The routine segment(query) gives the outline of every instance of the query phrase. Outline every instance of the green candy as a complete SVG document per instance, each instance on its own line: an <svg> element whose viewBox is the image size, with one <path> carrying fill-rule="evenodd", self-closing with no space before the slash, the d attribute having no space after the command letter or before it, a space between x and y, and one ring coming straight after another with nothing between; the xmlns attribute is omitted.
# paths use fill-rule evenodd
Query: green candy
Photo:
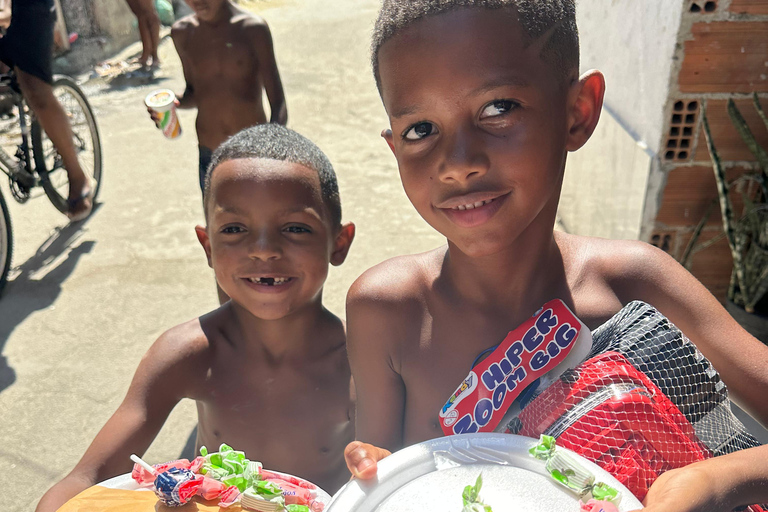
<svg viewBox="0 0 768 512"><path fill-rule="evenodd" d="M610 501L615 504L619 504L618 503L620 496L619 491L611 487L604 483L599 482L592 487L591 492L594 499L604 501Z"/></svg>
<svg viewBox="0 0 768 512"><path fill-rule="evenodd" d="M556 442L555 438L551 436L541 435L540 442L529 450L530 455L541 460L548 460L552 455L556 447Z"/></svg>

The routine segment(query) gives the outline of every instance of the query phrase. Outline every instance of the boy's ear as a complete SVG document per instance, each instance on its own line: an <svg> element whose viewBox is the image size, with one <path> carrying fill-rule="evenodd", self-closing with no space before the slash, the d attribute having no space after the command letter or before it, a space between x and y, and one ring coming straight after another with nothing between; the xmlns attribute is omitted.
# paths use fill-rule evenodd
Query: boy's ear
<svg viewBox="0 0 768 512"><path fill-rule="evenodd" d="M197 237L205 252L208 263L208 266L212 268L211 249L210 239L207 230L204 226L198 225L195 229Z"/></svg>
<svg viewBox="0 0 768 512"><path fill-rule="evenodd" d="M351 222L342 223L342 226L334 241L334 246L333 251L331 254L330 263L334 266L340 266L345 260L355 236L355 225Z"/></svg>
<svg viewBox="0 0 768 512"><path fill-rule="evenodd" d="M604 76L599 71L591 70L582 75L579 80L572 85L568 99L569 103L568 134L566 147L567 151L575 151L584 145L591 136L595 129L601 113L605 88Z"/></svg>
<svg viewBox="0 0 768 512"><path fill-rule="evenodd" d="M384 138L393 154L394 155L396 156L394 145L393 136L391 129L384 129L381 133L382 138Z"/></svg>

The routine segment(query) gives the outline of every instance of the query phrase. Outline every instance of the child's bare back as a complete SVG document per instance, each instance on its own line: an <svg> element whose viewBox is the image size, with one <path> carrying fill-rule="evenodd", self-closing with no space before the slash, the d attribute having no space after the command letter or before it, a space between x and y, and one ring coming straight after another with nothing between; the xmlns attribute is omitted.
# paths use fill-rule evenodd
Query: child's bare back
<svg viewBox="0 0 768 512"><path fill-rule="evenodd" d="M198 107L196 126L199 144L213 150L230 136L249 126L271 122L285 124L287 116L283 91L275 60L270 29L262 18L242 10L228 1L212 0L205 6L190 4L196 12L180 20L173 26L171 34L182 63L187 87L180 101L180 108ZM271 117L266 116L262 91L266 91L271 108Z"/></svg>

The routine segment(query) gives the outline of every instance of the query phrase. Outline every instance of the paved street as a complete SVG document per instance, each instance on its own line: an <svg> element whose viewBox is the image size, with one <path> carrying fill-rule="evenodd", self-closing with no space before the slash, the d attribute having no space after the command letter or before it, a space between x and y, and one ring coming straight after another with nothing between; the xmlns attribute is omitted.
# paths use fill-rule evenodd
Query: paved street
<svg viewBox="0 0 768 512"><path fill-rule="evenodd" d="M0 302L0 451L4 488L10 491L4 511L31 511L42 493L70 470L123 397L139 359L162 331L217 306L213 277L192 229L203 219L197 177L197 154L193 111L181 112L184 135L177 141L166 141L148 118L142 102L145 95L157 86L184 90L180 64L169 39L161 45L162 72L155 84L91 83L84 85L95 109L102 137L105 175L97 213L78 230L67 226L67 221L42 197L22 205L10 204L16 245L13 278ZM358 235L346 264L332 270L324 293L327 306L342 315L344 295L350 283L365 269L393 255L429 249L443 242L415 213L401 188L394 159L378 134L387 123L368 65L368 43L378 0L303 0L269 1L249 4L269 21L288 102L289 126L310 137L328 154L338 173L345 219L356 222ZM181 403L145 457L152 462L177 458L196 422L193 403ZM0 185L7 200L12 202L5 182Z"/></svg>

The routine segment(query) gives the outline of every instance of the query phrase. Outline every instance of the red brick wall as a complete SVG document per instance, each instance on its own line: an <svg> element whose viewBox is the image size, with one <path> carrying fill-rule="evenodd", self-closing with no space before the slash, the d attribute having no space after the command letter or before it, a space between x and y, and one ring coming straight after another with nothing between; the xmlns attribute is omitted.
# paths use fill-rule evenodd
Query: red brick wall
<svg viewBox="0 0 768 512"><path fill-rule="evenodd" d="M685 252L693 231L717 195L713 170L701 124L701 110L705 105L714 143L731 179L756 169L755 159L733 126L726 110L727 98L733 97L760 144L768 148L768 131L751 104L750 93L757 91L764 109L768 111L768 20L768 0L733 0L727 5L722 1L688 0L685 5L678 56L680 61L679 72L671 87L665 140L660 153L662 168L667 177L656 219L652 242L680 260ZM707 247L694 252L688 263L688 269L720 299L724 301L730 280L732 262L729 247L722 233L722 219L718 203L714 209L695 247ZM731 195L736 213L742 212L741 192L734 190Z"/></svg>

